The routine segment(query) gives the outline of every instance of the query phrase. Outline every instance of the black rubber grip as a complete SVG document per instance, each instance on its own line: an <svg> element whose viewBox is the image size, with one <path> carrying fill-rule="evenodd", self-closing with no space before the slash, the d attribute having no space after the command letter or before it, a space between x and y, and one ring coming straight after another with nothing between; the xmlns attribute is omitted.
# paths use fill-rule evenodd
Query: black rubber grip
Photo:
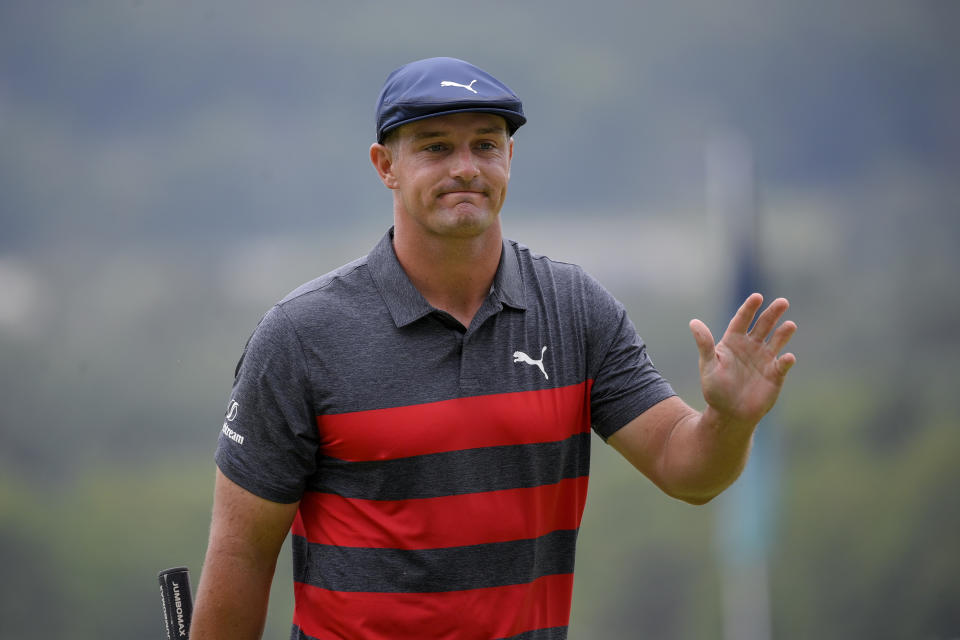
<svg viewBox="0 0 960 640"><path fill-rule="evenodd" d="M175 567L160 572L158 576L161 590L161 598L163 609L167 640L181 640L188 639L193 607L188 567Z"/></svg>

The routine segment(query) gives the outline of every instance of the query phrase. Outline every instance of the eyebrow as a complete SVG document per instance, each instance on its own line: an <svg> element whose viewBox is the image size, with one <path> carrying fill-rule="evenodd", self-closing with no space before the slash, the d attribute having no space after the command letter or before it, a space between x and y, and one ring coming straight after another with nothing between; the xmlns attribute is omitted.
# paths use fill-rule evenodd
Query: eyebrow
<svg viewBox="0 0 960 640"><path fill-rule="evenodd" d="M412 134L415 140L421 140L430 138L443 137L450 134L448 130L427 130ZM502 133L507 134L506 128L502 126L491 126L489 127L482 127L475 130L474 133L478 135L486 135Z"/></svg>

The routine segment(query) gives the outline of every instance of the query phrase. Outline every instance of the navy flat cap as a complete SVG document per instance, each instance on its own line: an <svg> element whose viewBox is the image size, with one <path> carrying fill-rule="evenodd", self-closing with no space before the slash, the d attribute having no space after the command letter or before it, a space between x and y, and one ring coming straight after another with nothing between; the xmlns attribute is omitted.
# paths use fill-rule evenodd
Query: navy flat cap
<svg viewBox="0 0 960 640"><path fill-rule="evenodd" d="M396 69L387 77L378 99L376 111L377 142L382 143L389 132L406 123L441 115L464 112L487 112L505 117L510 135L526 122L521 101L511 89L488 73L465 61L446 56L415 61Z"/></svg>

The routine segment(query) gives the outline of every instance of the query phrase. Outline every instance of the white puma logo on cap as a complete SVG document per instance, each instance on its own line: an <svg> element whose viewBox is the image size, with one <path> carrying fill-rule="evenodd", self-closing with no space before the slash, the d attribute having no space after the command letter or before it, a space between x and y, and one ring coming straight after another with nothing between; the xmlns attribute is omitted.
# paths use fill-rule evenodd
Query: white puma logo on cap
<svg viewBox="0 0 960 640"><path fill-rule="evenodd" d="M460 87L468 90L478 95L478 92L471 86L478 80L474 79L467 85L451 81L441 81L441 87Z"/></svg>
<svg viewBox="0 0 960 640"><path fill-rule="evenodd" d="M513 353L514 363L523 362L529 365L533 365L538 367L544 375L545 379L549 379L549 377L545 370L543 362L544 354L547 349L547 346L543 346L541 352L541 358L538 360L534 360L524 352L520 351L516 351Z"/></svg>

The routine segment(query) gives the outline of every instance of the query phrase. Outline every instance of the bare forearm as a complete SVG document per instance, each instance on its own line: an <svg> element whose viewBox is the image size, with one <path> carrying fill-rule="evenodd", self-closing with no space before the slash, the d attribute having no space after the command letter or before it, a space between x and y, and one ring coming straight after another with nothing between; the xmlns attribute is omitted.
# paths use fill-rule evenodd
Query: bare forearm
<svg viewBox="0 0 960 640"><path fill-rule="evenodd" d="M207 556L198 589L190 636L195 640L255 640L261 638L265 622L270 589L276 562L256 563L247 558L224 551L209 550Z"/></svg>
<svg viewBox="0 0 960 640"><path fill-rule="evenodd" d="M190 636L195 640L255 640L262 637L270 590L279 552L298 507L298 503L286 504L273 503L258 497L232 482L218 468L216 478L213 514L208 548L199 585Z"/></svg>
<svg viewBox="0 0 960 640"><path fill-rule="evenodd" d="M675 497L694 504L703 504L715 497L735 481L742 471L749 456L755 424L733 421L708 406L702 413L691 410L683 415L671 430L665 445L661 471L668 493Z"/></svg>

